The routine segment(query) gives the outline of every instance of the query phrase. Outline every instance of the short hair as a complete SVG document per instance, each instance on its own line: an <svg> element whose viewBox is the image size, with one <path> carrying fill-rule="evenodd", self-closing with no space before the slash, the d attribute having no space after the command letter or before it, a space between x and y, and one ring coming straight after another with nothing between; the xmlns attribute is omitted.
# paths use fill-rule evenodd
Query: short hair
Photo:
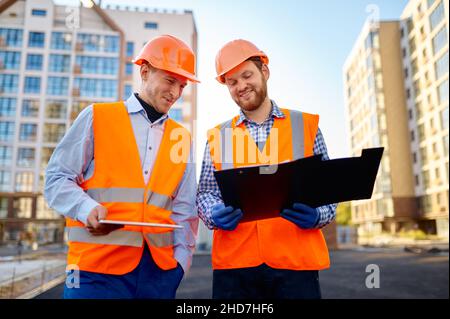
<svg viewBox="0 0 450 319"><path fill-rule="evenodd" d="M254 56L249 58L245 61L252 61L260 71L262 71L263 61L262 63L261 57L257 56Z"/></svg>

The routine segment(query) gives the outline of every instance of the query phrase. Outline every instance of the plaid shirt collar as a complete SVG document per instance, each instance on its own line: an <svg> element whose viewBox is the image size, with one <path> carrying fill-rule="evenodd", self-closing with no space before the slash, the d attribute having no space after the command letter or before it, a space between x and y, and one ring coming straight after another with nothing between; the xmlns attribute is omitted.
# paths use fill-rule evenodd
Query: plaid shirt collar
<svg viewBox="0 0 450 319"><path fill-rule="evenodd" d="M270 114L268 118L263 122L265 122L270 119L279 118L285 118L285 115L277 105L275 101L271 100L272 105L272 109ZM256 123L248 119L242 110L243 109L240 109L239 116L238 120L237 120L235 125L238 126L242 123L244 122L247 123Z"/></svg>

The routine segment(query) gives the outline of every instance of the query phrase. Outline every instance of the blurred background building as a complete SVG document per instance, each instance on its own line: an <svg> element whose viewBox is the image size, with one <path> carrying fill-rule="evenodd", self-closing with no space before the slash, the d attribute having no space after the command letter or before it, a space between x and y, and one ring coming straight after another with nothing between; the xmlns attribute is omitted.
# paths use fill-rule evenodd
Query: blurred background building
<svg viewBox="0 0 450 319"><path fill-rule="evenodd" d="M130 62L147 41L157 35L169 33L181 38L197 52L197 32L192 11L182 12L118 6L102 6L91 1L86 1L73 7L54 4L52 0L0 0L0 244L17 241L20 233L27 232L39 243L59 242L63 239L64 221L57 213L48 208L42 195L45 169L54 148L82 109L93 102L108 102L127 98L140 84L139 68ZM195 85L188 85L182 96L171 109L170 115L194 133L197 104L197 89Z"/></svg>
<svg viewBox="0 0 450 319"><path fill-rule="evenodd" d="M372 199L364 201L351 202L352 221L358 228L358 235L388 233L418 229L426 233L449 239L449 199L448 80L449 75L448 58L448 2L441 0L410 0L398 21L367 21L343 67L345 100L349 134L352 156L359 156L363 148L383 146L385 150Z"/></svg>

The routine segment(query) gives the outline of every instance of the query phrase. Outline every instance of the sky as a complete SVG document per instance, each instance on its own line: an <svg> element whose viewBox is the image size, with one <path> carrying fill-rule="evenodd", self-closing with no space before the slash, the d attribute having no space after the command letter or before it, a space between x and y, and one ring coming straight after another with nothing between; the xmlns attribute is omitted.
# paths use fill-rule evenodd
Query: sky
<svg viewBox="0 0 450 319"><path fill-rule="evenodd" d="M409 0L317 0L313 1L299 0L229 0L225 1L211 0L166 0L162 1L146 0L139 1L103 0L102 4L122 5L171 9L187 9L193 11L198 33L198 76L202 82L198 87L197 147L197 161L201 161L206 140L206 130L238 114L239 108L232 100L226 87L215 81L215 57L220 48L229 41L240 38L251 41L269 56L269 67L271 74L268 84L268 95L280 106L320 115L319 126L323 133L331 159L350 156L350 152L345 111L342 68L365 22L371 14L370 7L376 4L381 20L398 19Z"/></svg>

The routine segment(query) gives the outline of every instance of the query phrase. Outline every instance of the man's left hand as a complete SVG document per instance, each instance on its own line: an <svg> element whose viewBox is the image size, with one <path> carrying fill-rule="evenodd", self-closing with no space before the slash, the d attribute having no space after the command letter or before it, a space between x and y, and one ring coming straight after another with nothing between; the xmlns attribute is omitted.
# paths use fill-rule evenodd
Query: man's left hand
<svg viewBox="0 0 450 319"><path fill-rule="evenodd" d="M295 224L299 227L303 229L311 229L315 228L319 220L319 213L316 209L304 204L298 203L293 203L293 209L284 209L281 213L281 217L285 218Z"/></svg>

